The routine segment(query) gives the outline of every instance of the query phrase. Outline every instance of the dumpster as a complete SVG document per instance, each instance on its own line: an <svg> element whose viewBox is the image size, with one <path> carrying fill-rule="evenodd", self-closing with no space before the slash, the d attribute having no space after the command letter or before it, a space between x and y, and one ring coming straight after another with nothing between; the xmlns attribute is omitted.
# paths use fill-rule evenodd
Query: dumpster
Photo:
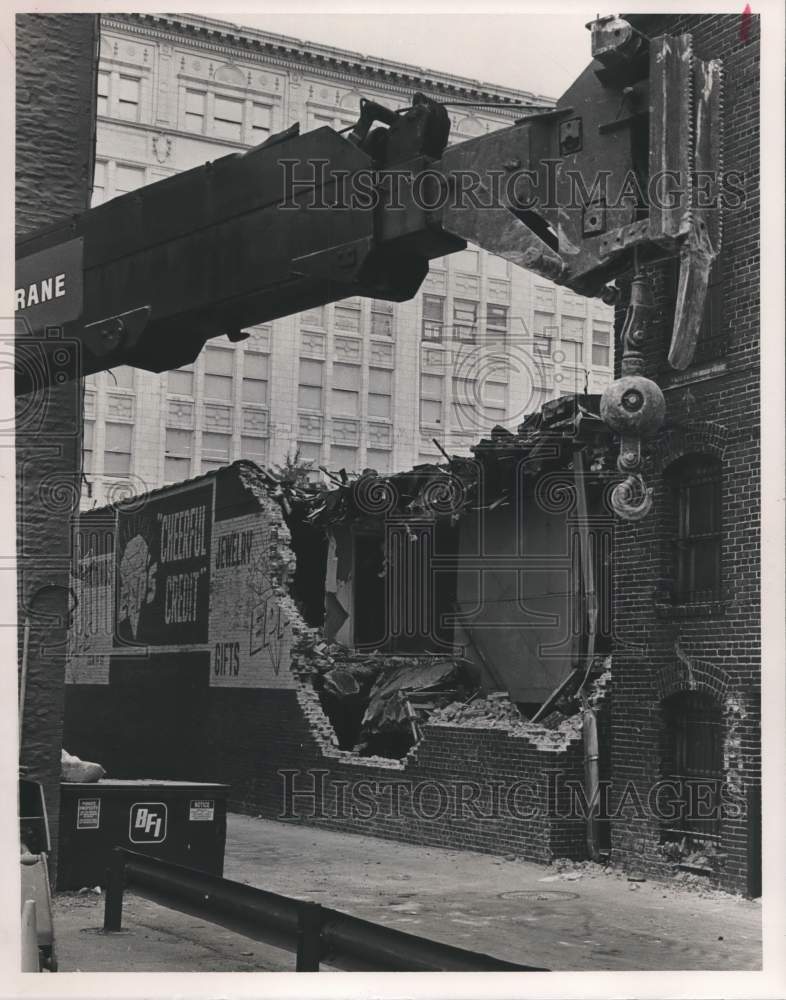
<svg viewBox="0 0 786 1000"><path fill-rule="evenodd" d="M107 868L113 848L123 847L189 867L213 875L222 876L226 835L226 799L229 786L222 784L169 781L152 779L130 780L103 779L93 783L61 783L60 841L57 884L59 890L105 885Z"/></svg>

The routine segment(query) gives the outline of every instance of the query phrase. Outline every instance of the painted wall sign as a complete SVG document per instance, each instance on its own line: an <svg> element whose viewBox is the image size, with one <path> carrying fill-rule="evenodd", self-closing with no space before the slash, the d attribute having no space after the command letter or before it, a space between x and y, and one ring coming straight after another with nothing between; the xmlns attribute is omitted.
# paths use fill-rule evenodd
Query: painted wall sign
<svg viewBox="0 0 786 1000"><path fill-rule="evenodd" d="M48 326L58 326L81 317L83 306L83 239L80 237L19 259L16 264L15 299L15 312L27 319L34 331L42 331Z"/></svg>
<svg viewBox="0 0 786 1000"><path fill-rule="evenodd" d="M213 821L215 813L215 805L214 800L206 799L190 800L189 805L189 821Z"/></svg>
<svg viewBox="0 0 786 1000"><path fill-rule="evenodd" d="M114 622L115 563L114 550L116 524L115 511L100 514L100 518L84 519L75 535L74 550L75 554L71 586L77 598L69 629L66 665L66 683L91 684L108 684L110 656L113 648Z"/></svg>
<svg viewBox="0 0 786 1000"><path fill-rule="evenodd" d="M141 507L134 504L118 509L115 579L116 628L114 645L149 645L202 644L208 642L211 543L213 510L213 483L209 482L148 499Z"/></svg>
<svg viewBox="0 0 786 1000"><path fill-rule="evenodd" d="M100 812L101 800L97 798L79 798L77 804L77 812L76 829L99 829L100 823Z"/></svg>
<svg viewBox="0 0 786 1000"><path fill-rule="evenodd" d="M252 514L216 522L213 545L210 629L211 662L210 686L269 688L287 688L295 686L289 671L292 638L291 628L276 591L269 561L271 522L262 510Z"/></svg>

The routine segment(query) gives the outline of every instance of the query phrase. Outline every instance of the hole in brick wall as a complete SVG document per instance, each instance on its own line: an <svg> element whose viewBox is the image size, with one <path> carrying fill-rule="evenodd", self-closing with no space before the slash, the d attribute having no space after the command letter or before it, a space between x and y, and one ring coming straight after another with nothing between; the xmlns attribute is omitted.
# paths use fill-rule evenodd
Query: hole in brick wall
<svg viewBox="0 0 786 1000"><path fill-rule="evenodd" d="M307 524L298 518L284 516L290 532L290 546L295 556L295 569L289 582L290 594L306 624L312 627L322 627L325 621L325 583L328 542L324 530Z"/></svg>

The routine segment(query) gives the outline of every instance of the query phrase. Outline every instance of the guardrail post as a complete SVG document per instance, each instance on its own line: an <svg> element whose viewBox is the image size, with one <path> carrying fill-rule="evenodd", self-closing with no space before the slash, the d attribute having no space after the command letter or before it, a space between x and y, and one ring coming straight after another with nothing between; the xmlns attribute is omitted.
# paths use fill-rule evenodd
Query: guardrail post
<svg viewBox="0 0 786 1000"><path fill-rule="evenodd" d="M319 972L321 949L322 908L320 904L309 902L303 902L300 906L298 912L297 943L296 972Z"/></svg>
<svg viewBox="0 0 786 1000"><path fill-rule="evenodd" d="M104 932L121 931L124 886L125 880L125 868L123 856L118 849L112 851L110 866L106 870L106 886L104 924Z"/></svg>

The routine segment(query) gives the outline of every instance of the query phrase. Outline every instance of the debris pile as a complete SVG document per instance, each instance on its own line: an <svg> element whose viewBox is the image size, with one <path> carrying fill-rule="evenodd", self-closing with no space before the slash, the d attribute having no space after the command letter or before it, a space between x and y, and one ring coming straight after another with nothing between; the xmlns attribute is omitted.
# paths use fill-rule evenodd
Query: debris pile
<svg viewBox="0 0 786 1000"><path fill-rule="evenodd" d="M555 709L541 721L534 722L526 718L509 698L507 692L495 692L485 698L474 699L465 703L454 702L430 717L428 724L500 729L512 734L527 736L536 741L544 749L562 749L582 735L582 708L579 692L581 685L577 685L573 694L555 703ZM611 657L607 657L587 674L588 683L584 685L587 703L591 708L596 709L601 705L611 678Z"/></svg>
<svg viewBox="0 0 786 1000"><path fill-rule="evenodd" d="M470 693L461 660L435 655L397 655L376 651L368 654L356 653L341 644L324 642L318 629L300 628L294 637L292 649L292 671L302 680L310 683L318 694L323 709L334 728L340 749L352 750L364 756L375 755L401 759L420 737L420 728L433 711L460 697L465 699Z"/></svg>

